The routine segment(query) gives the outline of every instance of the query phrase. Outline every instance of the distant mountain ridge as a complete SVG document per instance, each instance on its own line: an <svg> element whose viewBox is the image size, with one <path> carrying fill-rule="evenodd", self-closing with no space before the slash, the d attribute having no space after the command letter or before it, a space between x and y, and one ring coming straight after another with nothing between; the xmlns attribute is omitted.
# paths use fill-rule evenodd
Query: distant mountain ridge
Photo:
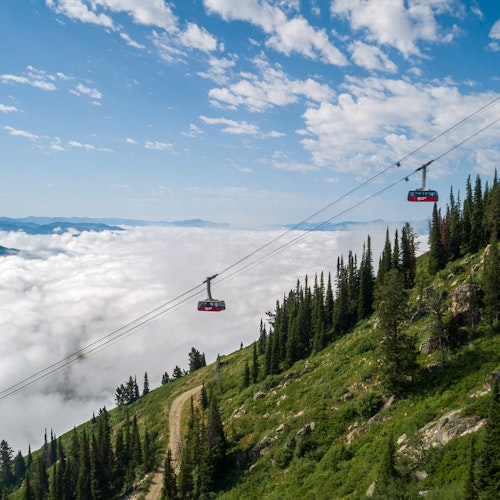
<svg viewBox="0 0 500 500"><path fill-rule="evenodd" d="M31 216L22 218L14 218L0 217L0 231L22 231L28 234L49 234L66 232L72 229L80 232L85 231L95 231L99 232L108 230L117 231L122 231L127 226L170 226L193 227L228 227L228 224L211 222L200 219L194 219L179 221L153 221L118 218L96 218L74 217L40 217Z"/></svg>
<svg viewBox="0 0 500 500"><path fill-rule="evenodd" d="M73 230L78 232L89 231L122 231L129 227L146 227L150 226L200 228L214 228L227 229L233 227L231 224L214 222L202 219L189 219L177 221L155 221L138 219L118 218L58 217L42 217L30 216L22 218L16 218L0 217L0 231L22 231L28 234L54 234L67 232ZM367 221L343 221L339 222L323 221L305 221L297 223L265 225L259 227L262 229L281 229L303 231L348 231L365 226L385 224L390 225L395 224L400 225L402 221L385 221L381 219ZM410 222L418 233L427 233L428 221L419 220ZM251 229L259 229L258 225Z"/></svg>

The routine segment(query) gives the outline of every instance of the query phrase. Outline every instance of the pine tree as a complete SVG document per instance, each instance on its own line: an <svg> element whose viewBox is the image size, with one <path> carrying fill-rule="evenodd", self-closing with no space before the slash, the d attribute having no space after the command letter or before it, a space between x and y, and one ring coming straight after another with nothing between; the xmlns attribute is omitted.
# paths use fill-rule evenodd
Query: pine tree
<svg viewBox="0 0 500 500"><path fill-rule="evenodd" d="M332 327L334 314L334 296L332 288L331 274L329 272L328 275L327 285L325 299L325 330L329 333Z"/></svg>
<svg viewBox="0 0 500 500"><path fill-rule="evenodd" d="M76 489L76 500L92 500L91 473L91 468L90 447L87 435L84 429L80 444L80 459L77 484Z"/></svg>
<svg viewBox="0 0 500 500"><path fill-rule="evenodd" d="M40 454L35 463L35 478L33 491L35 500L45 500L48 498L49 486L49 482L45 462L45 457Z"/></svg>
<svg viewBox="0 0 500 500"><path fill-rule="evenodd" d="M396 228L393 247L392 251L391 262L391 268L400 270L401 259L399 245L399 238L398 231Z"/></svg>
<svg viewBox="0 0 500 500"><path fill-rule="evenodd" d="M390 241L389 236L389 227L386 230L386 236L385 243L379 262L377 277L378 281L382 279L383 275L390 271L392 264L392 250Z"/></svg>
<svg viewBox="0 0 500 500"><path fill-rule="evenodd" d="M242 389L244 389L250 386L250 370L249 365L247 360L246 359L243 372L242 383Z"/></svg>
<svg viewBox="0 0 500 500"><path fill-rule="evenodd" d="M164 374L162 376L161 384L164 385L170 382L170 378L168 372L164 372Z"/></svg>
<svg viewBox="0 0 500 500"><path fill-rule="evenodd" d="M200 397L200 403L202 410L206 410L208 407L208 403L209 403L207 391L204 382L202 385Z"/></svg>
<svg viewBox="0 0 500 500"><path fill-rule="evenodd" d="M378 496L386 494L391 487L398 478L395 462L396 451L396 447L392 433L390 434L385 444L385 448L382 453L380 466L378 476L376 482L376 493Z"/></svg>
<svg viewBox="0 0 500 500"><path fill-rule="evenodd" d="M495 171L495 175L492 186L487 205L485 207L485 214L484 221L486 232L489 238L489 241L494 241L498 242L500 239L500 182L498 182L496 169Z"/></svg>
<svg viewBox="0 0 500 500"><path fill-rule="evenodd" d="M183 373L181 369L178 365L176 365L172 373L172 377L174 381L175 380L182 377L183 375Z"/></svg>
<svg viewBox="0 0 500 500"><path fill-rule="evenodd" d="M436 204L434 204L432 216L432 220L430 229L429 240L430 249L429 250L429 271L432 276L445 267L447 258L441 235L441 220L438 209Z"/></svg>
<svg viewBox="0 0 500 500"><path fill-rule="evenodd" d="M416 236L412 228L409 223L405 223L402 229L401 240L401 269L404 275L406 288L412 288L414 284L416 273L416 255L415 240Z"/></svg>
<svg viewBox="0 0 500 500"><path fill-rule="evenodd" d="M262 318L260 321L260 331L258 345L258 351L260 355L265 354L266 350L266 346L267 336L266 328L264 324Z"/></svg>
<svg viewBox="0 0 500 500"><path fill-rule="evenodd" d="M150 390L149 388L149 384L147 372L145 372L144 377L143 389L143 393L142 395L144 396L148 394Z"/></svg>
<svg viewBox="0 0 500 500"><path fill-rule="evenodd" d="M255 342L253 343L252 358L251 376L251 380L252 384L253 384L257 383L259 378L259 362L257 348L257 343Z"/></svg>
<svg viewBox="0 0 500 500"><path fill-rule="evenodd" d="M363 248L363 252L359 274L359 285L358 308L358 317L361 319L368 317L372 313L373 303L374 279L374 273L373 268L370 236L368 236L366 244Z"/></svg>
<svg viewBox="0 0 500 500"><path fill-rule="evenodd" d="M172 454L170 448L169 448L166 455L164 467L164 473L162 495L162 499L167 500L174 500L178 498L177 481L174 468L172 462Z"/></svg>
<svg viewBox="0 0 500 500"><path fill-rule="evenodd" d="M500 253L498 248L498 244L493 237L492 242L485 253L482 277L481 282L482 289L484 293L484 298L485 312L491 328L493 328L493 325L499 321L500 309L500 282L499 278L500 274Z"/></svg>
<svg viewBox="0 0 500 500"><path fill-rule="evenodd" d="M500 489L500 387L500 381L495 376L492 386L489 412L486 425L483 446L479 454L477 480L477 489L479 498L487 500L496 498Z"/></svg>
<svg viewBox="0 0 500 500"><path fill-rule="evenodd" d="M18 453L15 458L14 461L14 479L16 484L20 484L25 477L26 473L26 464L23 456L20 450Z"/></svg>
<svg viewBox="0 0 500 500"><path fill-rule="evenodd" d="M219 408L216 399L212 396L208 412L206 442L208 453L214 469L214 476L217 476L221 470L224 462L227 444Z"/></svg>
<svg viewBox="0 0 500 500"><path fill-rule="evenodd" d="M469 455L467 472L467 476L465 481L464 490L464 500L477 500L476 488L475 483L475 466L477 458L476 453L475 441L475 437L476 436L472 435L470 441Z"/></svg>
<svg viewBox="0 0 500 500"><path fill-rule="evenodd" d="M465 253L470 252L470 246L471 224L473 202L471 180L469 175L466 182L466 193L463 206L462 215L462 236L463 252Z"/></svg>
<svg viewBox="0 0 500 500"><path fill-rule="evenodd" d="M408 303L408 293L405 288L404 277L400 271L390 270L377 285L375 293L376 301L376 308L379 322L378 326L381 342L379 350L379 355L381 362L380 367L383 381L388 390L398 395L402 393L409 379L413 376L416 369L416 351L414 343L414 339L404 334L403 327L409 316Z"/></svg>
<svg viewBox="0 0 500 500"><path fill-rule="evenodd" d="M478 251L485 243L484 239L483 222L484 215L483 204L481 180L478 174L476 178L473 197L473 202L471 212L471 231L469 241L469 252L474 253Z"/></svg>
<svg viewBox="0 0 500 500"><path fill-rule="evenodd" d="M7 489L11 487L14 483L14 475L12 470L13 460L13 451L5 439L0 442L0 485L3 489Z"/></svg>
<svg viewBox="0 0 500 500"><path fill-rule="evenodd" d="M433 314L435 319L434 330L435 339L437 340L441 356L440 363L442 369L445 363L443 318L446 308L446 300L448 296L444 290L435 288L431 286L425 290L423 309Z"/></svg>
<svg viewBox="0 0 500 500"><path fill-rule="evenodd" d="M460 251L463 245L462 242L462 225L460 209L460 198L455 202L452 188L450 192L449 217L449 237L450 259L455 261L460 255Z"/></svg>

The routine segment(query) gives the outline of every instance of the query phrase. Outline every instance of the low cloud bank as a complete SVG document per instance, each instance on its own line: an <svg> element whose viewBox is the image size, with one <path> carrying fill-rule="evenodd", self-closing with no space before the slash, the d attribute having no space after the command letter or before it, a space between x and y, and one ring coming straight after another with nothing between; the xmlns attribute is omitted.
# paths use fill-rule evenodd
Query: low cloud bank
<svg viewBox="0 0 500 500"><path fill-rule="evenodd" d="M115 388L135 374L140 388L146 371L152 388L159 386L163 372L171 373L176 364L187 369L189 352L192 346L205 353L209 364L219 354L227 354L237 349L241 343L247 345L258 337L260 320L306 274L311 278L322 272L335 274L337 257L351 249L360 257L367 234L371 235L375 265L385 239L385 223L369 227L365 226L350 231L309 233L306 237L297 239L301 233L291 232L278 239L282 232L191 228L153 227L128 228L121 232L112 232L30 236L23 233L0 233L0 245L23 250L20 254L0 258L0 390L4 390L192 289L210 275L221 273L218 282L214 280L212 296L226 300L227 310L221 313L199 313L195 302L206 294L202 288L198 296L174 308L153 321L60 371L0 402L1 436L16 450L26 451L29 442L34 449L42 443L45 429L52 429L58 436L87 419L102 406L113 407ZM269 246L249 258L255 250L271 242Z"/></svg>

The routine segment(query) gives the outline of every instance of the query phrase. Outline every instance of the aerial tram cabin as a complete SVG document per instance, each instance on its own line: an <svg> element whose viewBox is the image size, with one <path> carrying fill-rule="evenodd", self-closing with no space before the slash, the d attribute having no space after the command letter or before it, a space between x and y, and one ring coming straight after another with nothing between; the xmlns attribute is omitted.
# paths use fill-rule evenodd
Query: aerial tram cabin
<svg viewBox="0 0 500 500"><path fill-rule="evenodd" d="M208 297L204 300L198 302L198 308L197 306L198 311L215 312L219 312L225 310L225 301L217 299L213 299L211 295L211 288L210 284L212 279L214 279L218 274L209 277L203 282L207 284L207 293Z"/></svg>
<svg viewBox="0 0 500 500"><path fill-rule="evenodd" d="M426 173L427 167L431 164L433 160L432 160L415 170L417 171L422 170L422 187L416 190L410 190L408 194L407 200L410 202L437 202L439 198L438 196L438 192L434 190L430 190L426 188Z"/></svg>

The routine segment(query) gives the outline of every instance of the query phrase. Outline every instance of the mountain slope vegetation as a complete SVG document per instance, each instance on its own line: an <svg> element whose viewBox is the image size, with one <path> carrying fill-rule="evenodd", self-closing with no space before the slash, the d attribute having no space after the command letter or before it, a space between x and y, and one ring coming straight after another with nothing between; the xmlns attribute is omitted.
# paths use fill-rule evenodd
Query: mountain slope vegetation
<svg viewBox="0 0 500 500"><path fill-rule="evenodd" d="M0 449L0 481L6 498L116 498L133 490L147 491L149 477L160 464L164 466L164 498L285 498L338 499L383 498L482 499L497 498L500 486L499 397L500 358L498 226L500 222L500 189L496 176L490 188L477 179L474 190L468 178L464 203L454 200L453 191L443 214L435 204L430 225L430 251L415 260L415 235L408 224L391 239L388 232L375 277L369 236L359 261L355 254L338 257L336 275L306 277L267 313L256 332L256 342L227 355L220 355L214 364L192 366L188 374L178 370L172 379L165 373L163 385L109 411L101 409L96 417L57 439L51 435L43 448L26 457L15 457L4 440ZM180 460L173 464L168 450L168 413L175 396L201 385L201 396L192 399L185 409Z"/></svg>

